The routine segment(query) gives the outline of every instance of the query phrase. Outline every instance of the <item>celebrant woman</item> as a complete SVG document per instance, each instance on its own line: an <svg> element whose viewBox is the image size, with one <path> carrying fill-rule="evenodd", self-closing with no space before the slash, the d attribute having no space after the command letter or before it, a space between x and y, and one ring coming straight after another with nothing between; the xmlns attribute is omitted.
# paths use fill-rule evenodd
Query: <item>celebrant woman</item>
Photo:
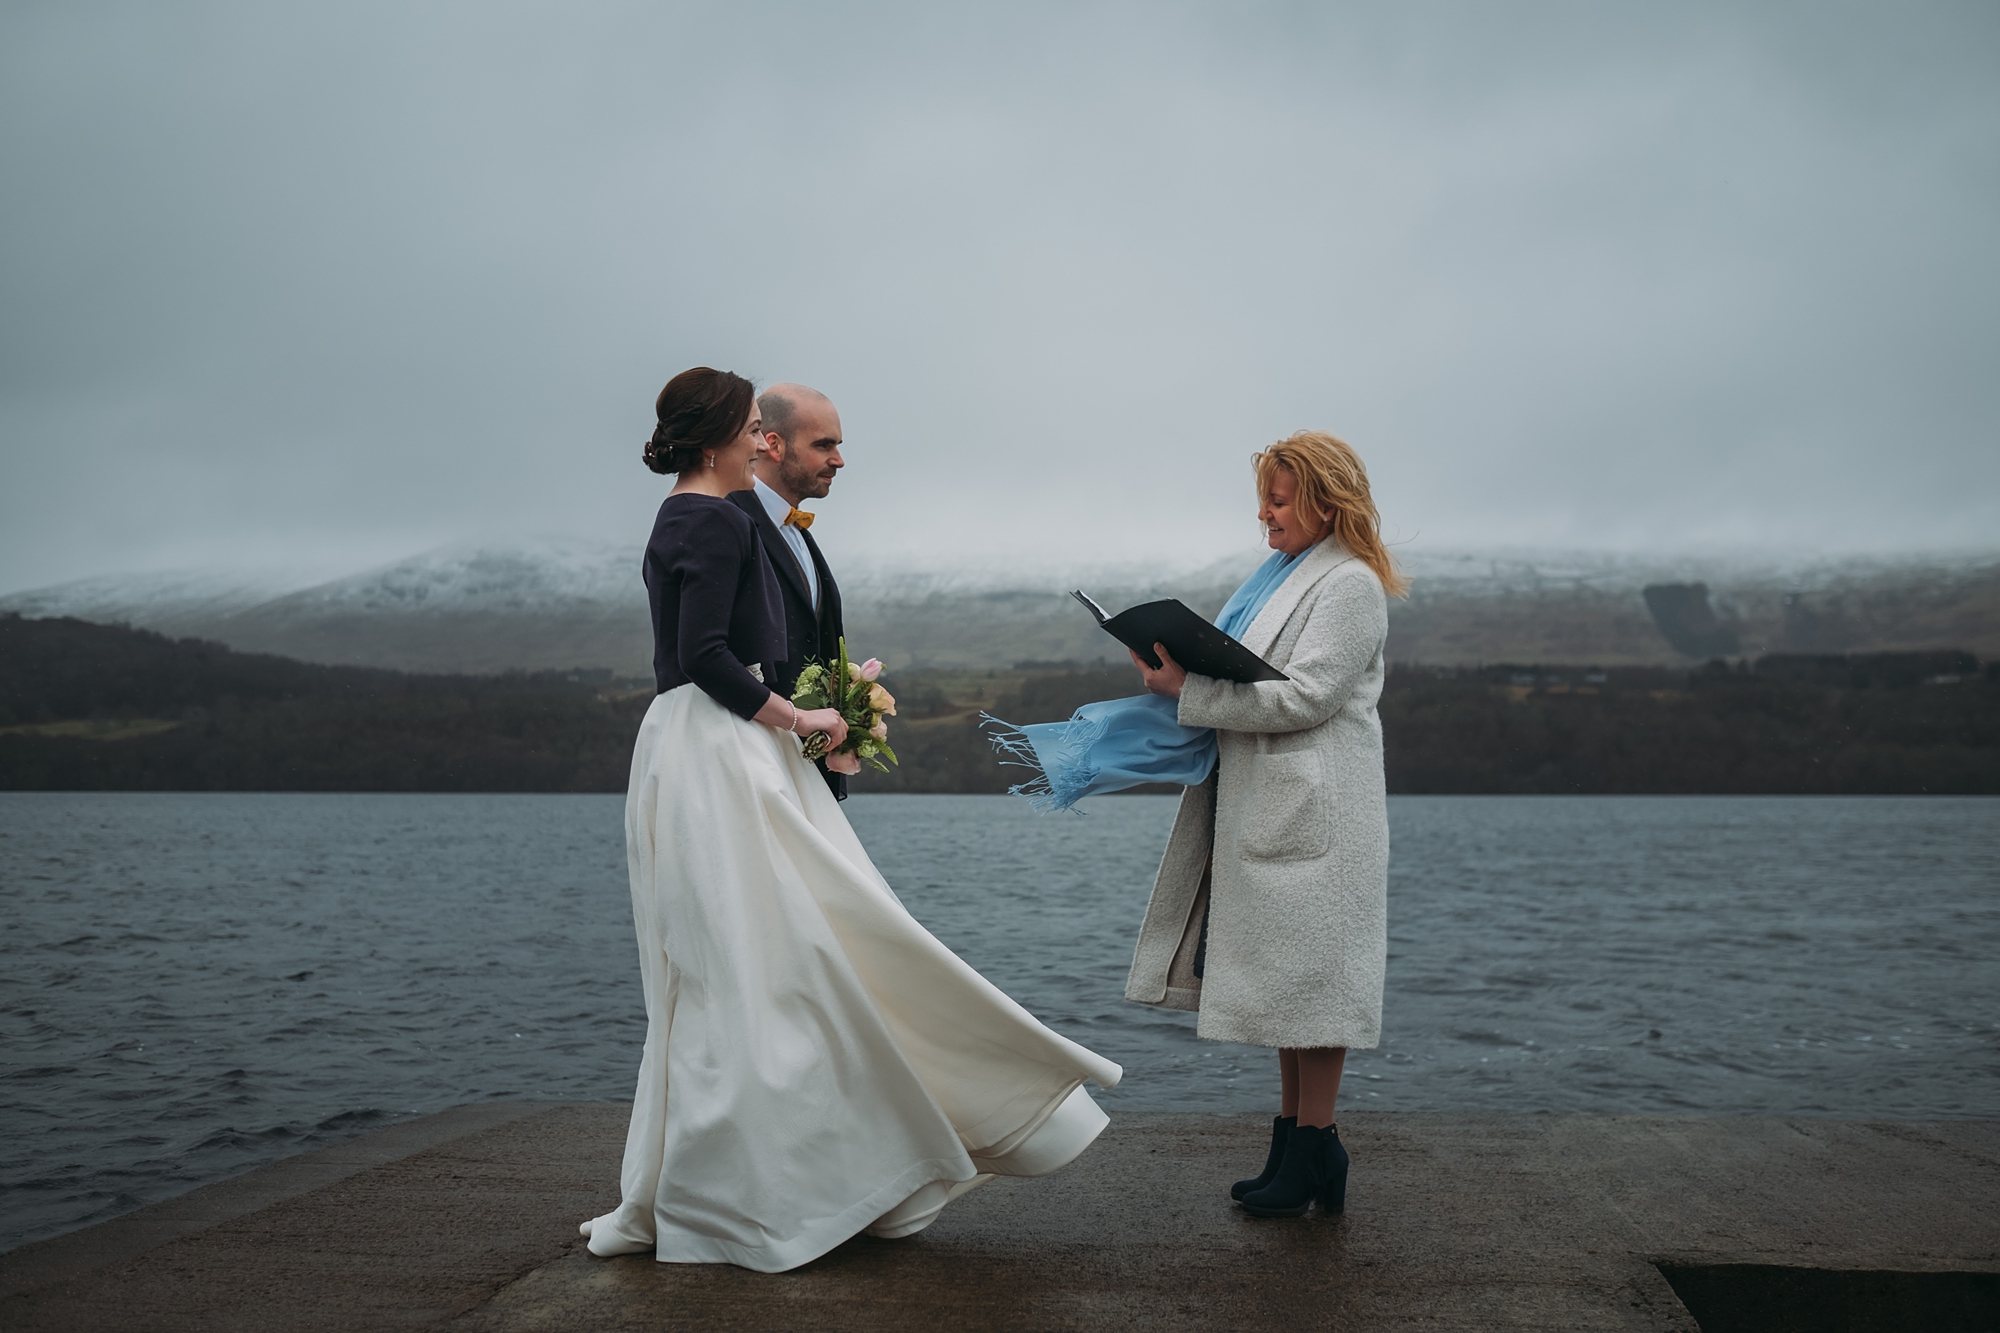
<svg viewBox="0 0 2000 1333"><path fill-rule="evenodd" d="M678 374L659 395L647 466L678 478L661 507L642 567L652 609L657 692L637 735L625 809L628 860L648 1025L624 1156L620 1207L581 1226L597 1256L651 1251L661 1261L726 1263L777 1272L811 1261L859 1232L894 1238L922 1230L957 1195L994 1175L1043 1175L1074 1159L1108 1123L1081 1083L1116 1084L1120 1067L1046 1028L927 933L903 907L870 860L802 744L817 732L837 747L847 731L838 710L801 710L763 684L764 665L786 658L778 591L753 523L725 496L749 486L764 437L749 380L703 367Z"/></svg>
<svg viewBox="0 0 2000 1333"><path fill-rule="evenodd" d="M1186 786L1146 913L1125 992L1131 1001L1199 1012L1198 1036L1277 1048L1282 1096L1264 1169L1231 1189L1245 1210L1259 1216L1303 1216L1316 1200L1328 1212L1343 1208L1349 1160L1333 1119L1346 1051L1379 1042L1386 950L1387 825L1381 733L1376 707L1385 676L1386 595L1407 588L1385 550L1364 466L1350 446L1328 434L1301 431L1253 456L1259 516L1273 553L1224 606L1216 624L1290 678L1246 684L1188 674L1157 644L1158 668L1134 654L1150 695L1087 705L1068 722L1022 727L999 744L1042 775L1022 789L1046 809L1067 806L1086 794L1164 780Z"/></svg>

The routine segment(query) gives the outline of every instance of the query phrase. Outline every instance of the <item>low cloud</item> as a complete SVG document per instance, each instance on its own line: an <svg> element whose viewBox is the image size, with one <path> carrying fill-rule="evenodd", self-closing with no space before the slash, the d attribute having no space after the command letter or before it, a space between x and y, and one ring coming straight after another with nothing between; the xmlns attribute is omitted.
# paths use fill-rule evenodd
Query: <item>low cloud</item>
<svg viewBox="0 0 2000 1333"><path fill-rule="evenodd" d="M642 538L664 485L637 462L653 395L671 372L701 362L819 385L841 406L852 465L821 510L836 559L1199 560L1253 545L1247 455L1292 428L1334 429L1363 450L1393 535L1427 546L1924 548L1985 543L2000 526L1996 337L2000 19L1990 7L1702 6L991 6L347 6L322 10L199 6L12 6L0 21L0 157L10 184L0 265L0 585L177 565L365 564L445 541L531 531Z"/></svg>

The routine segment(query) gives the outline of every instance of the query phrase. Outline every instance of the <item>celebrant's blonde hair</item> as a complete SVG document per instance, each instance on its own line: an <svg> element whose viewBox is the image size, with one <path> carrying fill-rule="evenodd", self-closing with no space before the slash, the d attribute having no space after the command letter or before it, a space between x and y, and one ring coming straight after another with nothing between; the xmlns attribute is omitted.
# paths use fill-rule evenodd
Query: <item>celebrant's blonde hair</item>
<svg viewBox="0 0 2000 1333"><path fill-rule="evenodd" d="M1323 526L1314 540L1331 537L1374 572L1388 594L1406 597L1410 580L1399 572L1379 533L1380 520L1363 463L1352 447L1329 433L1301 430L1252 456L1259 500L1268 500L1273 473L1280 467L1292 475L1298 488L1293 508L1308 519L1318 518Z"/></svg>

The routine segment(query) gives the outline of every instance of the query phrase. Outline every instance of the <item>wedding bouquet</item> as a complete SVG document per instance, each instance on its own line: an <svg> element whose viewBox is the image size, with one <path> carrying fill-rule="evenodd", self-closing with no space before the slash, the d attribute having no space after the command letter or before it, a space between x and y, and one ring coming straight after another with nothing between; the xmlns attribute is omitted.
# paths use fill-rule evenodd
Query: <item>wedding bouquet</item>
<svg viewBox="0 0 2000 1333"><path fill-rule="evenodd" d="M881 761L884 755L891 764L899 762L888 743L886 717L896 715L895 698L877 681L883 664L875 658L860 664L849 662L844 637L838 640L838 654L835 663L811 662L800 672L791 701L799 710L836 708L849 726L846 742L830 752L825 733L816 733L806 741L805 757L816 760L831 752L851 752L886 773L889 767Z"/></svg>

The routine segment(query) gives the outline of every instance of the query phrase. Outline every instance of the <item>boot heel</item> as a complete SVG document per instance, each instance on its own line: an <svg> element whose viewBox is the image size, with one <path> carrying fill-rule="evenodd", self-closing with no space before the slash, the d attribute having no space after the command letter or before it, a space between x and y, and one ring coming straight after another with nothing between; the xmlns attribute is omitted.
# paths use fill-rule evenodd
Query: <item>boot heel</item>
<svg viewBox="0 0 2000 1333"><path fill-rule="evenodd" d="M1344 1209L1346 1188L1350 1159L1348 1152L1339 1140L1337 1126L1329 1126L1328 1137L1324 1144L1326 1179L1319 1200L1322 1210L1331 1213L1341 1213Z"/></svg>

